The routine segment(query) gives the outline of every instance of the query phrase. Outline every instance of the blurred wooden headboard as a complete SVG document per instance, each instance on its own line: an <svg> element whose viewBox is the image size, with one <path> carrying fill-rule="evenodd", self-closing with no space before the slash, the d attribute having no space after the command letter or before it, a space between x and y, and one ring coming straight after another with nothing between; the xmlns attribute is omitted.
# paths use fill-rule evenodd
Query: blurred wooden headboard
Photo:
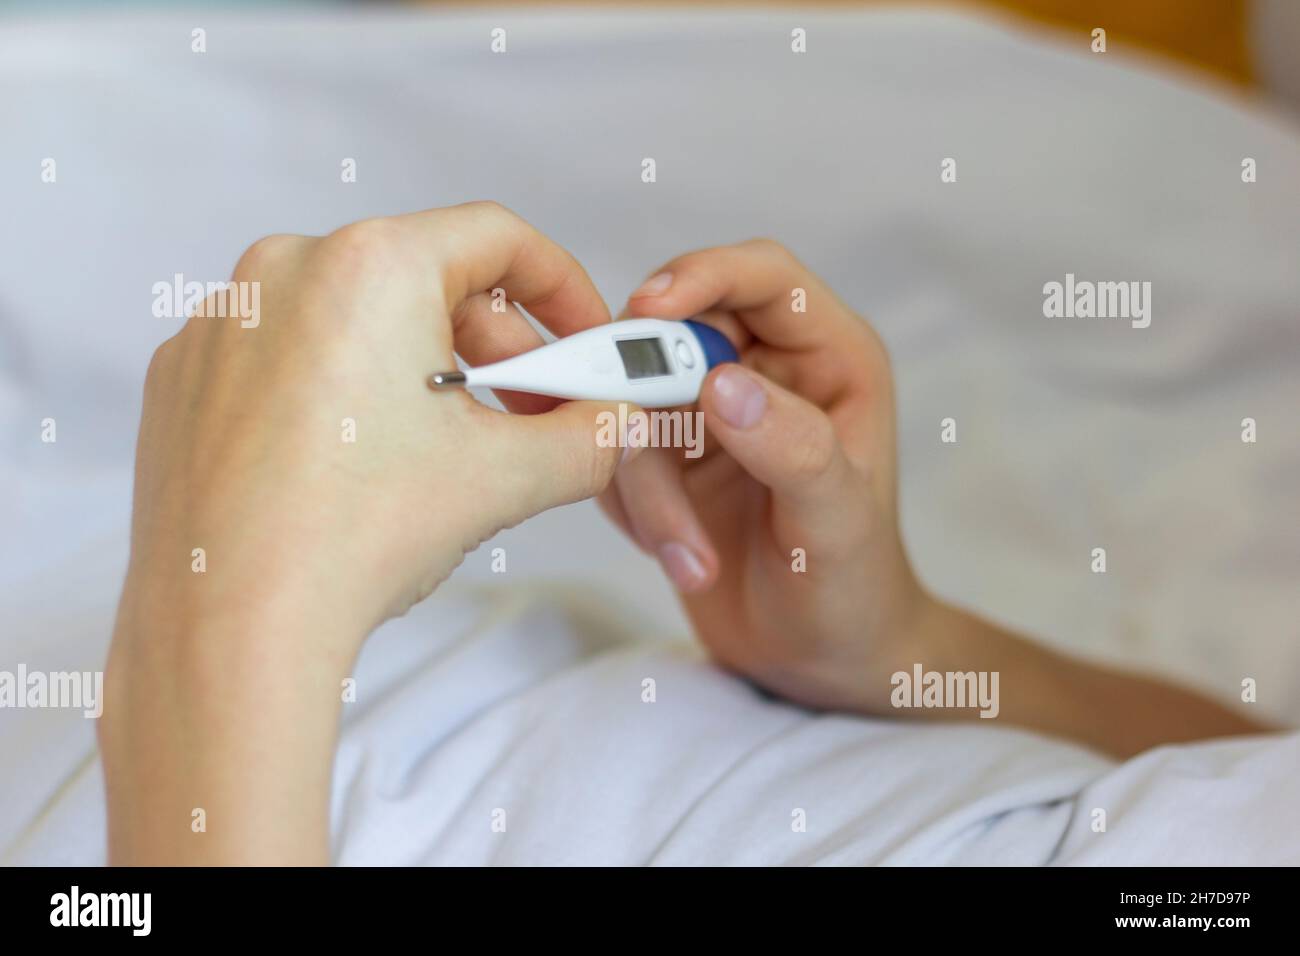
<svg viewBox="0 0 1300 956"><path fill-rule="evenodd" d="M1080 28L1086 36L1096 26L1107 30L1108 45L1133 44L1199 66L1234 82L1246 84L1253 80L1248 42L1248 0L967 0L972 5L1002 8L1031 19L1057 26Z"/></svg>

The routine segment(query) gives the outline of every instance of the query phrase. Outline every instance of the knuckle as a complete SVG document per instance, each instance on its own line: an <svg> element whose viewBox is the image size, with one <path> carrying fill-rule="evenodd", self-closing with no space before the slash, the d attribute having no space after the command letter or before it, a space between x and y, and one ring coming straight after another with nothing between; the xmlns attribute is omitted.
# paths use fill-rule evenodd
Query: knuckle
<svg viewBox="0 0 1300 956"><path fill-rule="evenodd" d="M476 200L464 203L459 207L469 213L486 217L495 216L495 217L506 216L517 218L514 212L498 201L489 199L485 200Z"/></svg>
<svg viewBox="0 0 1300 956"><path fill-rule="evenodd" d="M237 279L251 275L258 275L281 257L294 242L294 237L280 234L272 234L256 240L243 252L235 267L233 276Z"/></svg>
<svg viewBox="0 0 1300 956"><path fill-rule="evenodd" d="M783 244L774 239L767 237L757 237L745 241L740 244L742 247L787 258L792 258L791 253Z"/></svg>
<svg viewBox="0 0 1300 956"><path fill-rule="evenodd" d="M357 221L344 226L327 236L321 246L321 250L327 257L362 263L384 256L400 244L400 227L394 220L385 218L371 218Z"/></svg>
<svg viewBox="0 0 1300 956"><path fill-rule="evenodd" d="M790 249L779 241L766 237L758 237L741 243L740 248L766 258L771 261L773 266L787 271L792 270L806 271L806 267Z"/></svg>

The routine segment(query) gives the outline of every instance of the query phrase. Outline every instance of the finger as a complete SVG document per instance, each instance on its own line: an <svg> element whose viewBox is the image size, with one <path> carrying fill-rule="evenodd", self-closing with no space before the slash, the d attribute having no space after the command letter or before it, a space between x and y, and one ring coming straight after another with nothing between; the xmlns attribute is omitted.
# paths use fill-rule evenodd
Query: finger
<svg viewBox="0 0 1300 956"><path fill-rule="evenodd" d="M439 264L448 311L453 312L470 296L500 288L507 299L519 303L558 337L610 321L608 309L578 260L512 212L494 202L477 202L396 217L417 240L426 244L431 258Z"/></svg>
<svg viewBox="0 0 1300 956"><path fill-rule="evenodd" d="M707 534L686 492L678 451L670 448L648 449L634 461L629 461L619 469L615 483L634 538L645 550L659 561L664 571L679 591L690 593L709 588L717 576L719 560Z"/></svg>
<svg viewBox="0 0 1300 956"><path fill-rule="evenodd" d="M530 324L514 303L496 298L489 292L473 294L462 301L452 314L455 348L460 355L472 364L484 364L500 360L532 349L544 344L544 339Z"/></svg>
<svg viewBox="0 0 1300 956"><path fill-rule="evenodd" d="M807 540L816 540L823 553L840 541L847 552L865 526L869 498L866 480L855 471L839 442L834 425L827 413L800 397L738 365L727 364L711 372L704 385L700 401L711 433L744 470L770 490L774 501L773 520L778 543L807 547Z"/></svg>
<svg viewBox="0 0 1300 956"><path fill-rule="evenodd" d="M488 293L479 293L464 299L452 315L455 351L471 366L493 363L545 344L542 336L531 326L515 304ZM535 414L551 410L561 402L555 398L501 389L492 391L508 410L517 414ZM498 308L497 301L504 305L504 312Z"/></svg>
<svg viewBox="0 0 1300 956"><path fill-rule="evenodd" d="M608 487L620 463L630 464L644 449L627 446L625 436L621 433L618 403L576 401L564 403L551 411L534 415L509 415L483 408L483 412L496 418L484 431L497 435L500 463L496 473L504 485L505 511L517 522L547 509L596 496Z"/></svg>
<svg viewBox="0 0 1300 956"><path fill-rule="evenodd" d="M737 245L718 247L692 253L673 259L628 298L629 315L684 319L707 309L734 312L753 335L773 346L788 349L820 348L861 320L854 316L815 275L781 245L767 240L757 240Z"/></svg>

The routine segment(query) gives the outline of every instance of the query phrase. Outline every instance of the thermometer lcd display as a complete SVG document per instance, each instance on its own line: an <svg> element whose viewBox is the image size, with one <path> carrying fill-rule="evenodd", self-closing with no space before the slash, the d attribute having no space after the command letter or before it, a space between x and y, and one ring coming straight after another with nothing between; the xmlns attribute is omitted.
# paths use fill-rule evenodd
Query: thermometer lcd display
<svg viewBox="0 0 1300 956"><path fill-rule="evenodd" d="M619 339L615 341L628 378L632 380L667 375L671 373L659 336L655 337Z"/></svg>

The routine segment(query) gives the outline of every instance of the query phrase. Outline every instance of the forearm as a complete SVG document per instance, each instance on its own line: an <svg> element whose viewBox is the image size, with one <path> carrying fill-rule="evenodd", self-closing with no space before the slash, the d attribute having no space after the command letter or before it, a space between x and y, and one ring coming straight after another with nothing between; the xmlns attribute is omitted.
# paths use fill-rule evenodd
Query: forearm
<svg viewBox="0 0 1300 956"><path fill-rule="evenodd" d="M109 812L109 861L113 864L328 864L328 820L331 770L341 698L340 684L351 663L328 651L334 645L300 606L298 618L264 606L230 613L144 601L127 586L114 635L100 734Z"/></svg>
<svg viewBox="0 0 1300 956"><path fill-rule="evenodd" d="M918 624L920 631L916 646L930 649L922 663L927 670L963 672L999 672L999 721L1072 740L1123 759L1160 744L1178 743L1229 735L1259 733L1274 729L1194 692L1162 681L1076 660L996 626L969 613L937 601L929 604ZM914 710L917 715L933 718L978 718L978 710Z"/></svg>

